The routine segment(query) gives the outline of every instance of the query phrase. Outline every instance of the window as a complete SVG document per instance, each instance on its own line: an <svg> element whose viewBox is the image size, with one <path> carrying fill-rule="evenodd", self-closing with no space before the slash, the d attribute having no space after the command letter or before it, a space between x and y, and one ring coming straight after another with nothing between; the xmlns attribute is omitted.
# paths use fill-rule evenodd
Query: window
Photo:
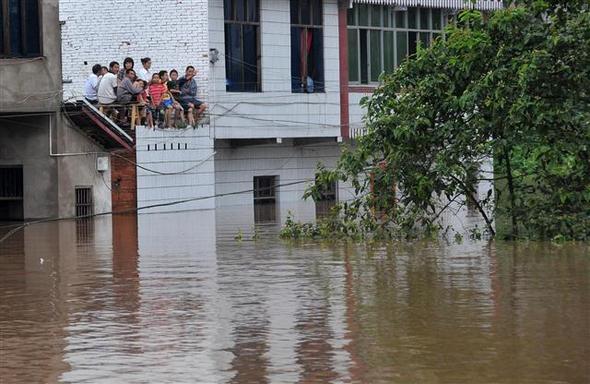
<svg viewBox="0 0 590 384"><path fill-rule="evenodd" d="M254 180L254 202L257 203L270 202L274 203L276 200L276 182L277 176L255 176L253 182Z"/></svg>
<svg viewBox="0 0 590 384"><path fill-rule="evenodd" d="M93 198L92 187L80 187L75 187L75 213L77 217L92 215L93 213Z"/></svg>
<svg viewBox="0 0 590 384"><path fill-rule="evenodd" d="M261 223L276 222L278 213L276 201L277 203L276 187L278 184L278 176L255 176L253 180L254 198L254 215L255 223Z"/></svg>
<svg viewBox="0 0 590 384"><path fill-rule="evenodd" d="M2 28L0 28L0 58L18 58L37 57L41 55L40 9L38 0L0 0L0 19L2 23Z"/></svg>
<svg viewBox="0 0 590 384"><path fill-rule="evenodd" d="M322 0L290 0L291 26L291 66L292 92L304 92L309 93L320 92L324 92L323 42L323 25Z"/></svg>
<svg viewBox="0 0 590 384"><path fill-rule="evenodd" d="M23 220L23 169L21 165L13 166L8 166L0 165L0 220Z"/></svg>
<svg viewBox="0 0 590 384"><path fill-rule="evenodd" d="M331 210L335 205L337 201L337 184L335 180L327 185L323 186L320 191L320 197L315 202L316 214L316 218L318 219L329 216ZM317 175L316 178L317 181Z"/></svg>
<svg viewBox="0 0 590 384"><path fill-rule="evenodd" d="M260 77L260 63L259 46L260 34L259 11L259 0L224 0L225 42L226 84L226 92L261 92Z"/></svg>
<svg viewBox="0 0 590 384"><path fill-rule="evenodd" d="M403 10L385 6L357 5L353 8L348 10L348 39L349 81L353 83L367 84L378 82L381 72L391 72L396 67L400 65L407 56L416 53L418 44L429 45L431 41L441 34L446 22L445 16L441 9L420 8L412 7Z"/></svg>

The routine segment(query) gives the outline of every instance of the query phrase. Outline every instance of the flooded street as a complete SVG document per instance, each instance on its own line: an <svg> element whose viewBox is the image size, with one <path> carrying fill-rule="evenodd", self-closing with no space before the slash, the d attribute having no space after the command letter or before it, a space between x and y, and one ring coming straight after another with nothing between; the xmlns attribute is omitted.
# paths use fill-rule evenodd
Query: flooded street
<svg viewBox="0 0 590 384"><path fill-rule="evenodd" d="M254 230L232 210L97 218L89 222L67 222L32 225L0 246L0 383L12 383L394 383L590 383L590 245L584 244L553 245L545 243L417 243L374 245L291 244L277 239L277 225L264 225Z"/></svg>

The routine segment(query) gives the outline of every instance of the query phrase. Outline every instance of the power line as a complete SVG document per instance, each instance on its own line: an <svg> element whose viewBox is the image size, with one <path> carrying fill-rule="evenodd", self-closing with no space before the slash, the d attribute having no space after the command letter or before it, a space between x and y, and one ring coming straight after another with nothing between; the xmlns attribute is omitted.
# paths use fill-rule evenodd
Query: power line
<svg viewBox="0 0 590 384"><path fill-rule="evenodd" d="M132 213L136 213L143 210L177 205L190 202L228 196L254 192L254 189L238 191L216 194L207 196L195 197L164 203L155 204L134 208L117 211L111 211L88 215L81 215L43 219L29 222L22 224L6 233L0 240L0 244L1 244L16 233L21 230L29 226L37 224L80 219L87 219L102 216L122 214ZM268 190L281 187L311 182L311 179L307 179L288 183L280 184L258 189L258 191L264 190Z"/></svg>

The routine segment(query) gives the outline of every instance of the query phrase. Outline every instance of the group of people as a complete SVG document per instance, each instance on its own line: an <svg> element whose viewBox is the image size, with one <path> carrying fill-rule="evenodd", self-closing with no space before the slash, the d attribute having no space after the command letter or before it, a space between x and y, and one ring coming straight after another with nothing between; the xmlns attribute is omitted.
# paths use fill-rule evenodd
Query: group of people
<svg viewBox="0 0 590 384"><path fill-rule="evenodd" d="M118 62L114 61L110 63L108 68L96 63L92 68L92 73L85 82L84 97L91 103L106 106L122 106L124 114L121 118L126 119L124 106L128 104L138 104L146 107L142 109L141 116L150 128L162 123L166 127L173 127L172 118L173 114L175 123L179 117L184 127L195 127L208 105L197 98L198 89L196 78L197 70L191 65L186 67L184 76L180 77L177 70L153 72L151 68L151 59L147 57L141 59L141 67L136 71L134 67L134 62L132 58L128 57L124 60L122 69ZM186 125L185 112L188 119L188 126Z"/></svg>

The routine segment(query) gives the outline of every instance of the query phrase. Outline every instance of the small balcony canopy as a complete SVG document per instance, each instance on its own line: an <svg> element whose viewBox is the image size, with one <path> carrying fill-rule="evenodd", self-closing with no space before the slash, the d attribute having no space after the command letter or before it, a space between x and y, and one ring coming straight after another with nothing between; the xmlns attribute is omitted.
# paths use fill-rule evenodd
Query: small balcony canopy
<svg viewBox="0 0 590 384"><path fill-rule="evenodd" d="M502 0L479 0L474 3L468 0L349 0L349 7L356 3L361 4L386 5L390 6L411 7L440 8L453 9L463 9L474 8L480 10L494 10L503 8L503 4Z"/></svg>

